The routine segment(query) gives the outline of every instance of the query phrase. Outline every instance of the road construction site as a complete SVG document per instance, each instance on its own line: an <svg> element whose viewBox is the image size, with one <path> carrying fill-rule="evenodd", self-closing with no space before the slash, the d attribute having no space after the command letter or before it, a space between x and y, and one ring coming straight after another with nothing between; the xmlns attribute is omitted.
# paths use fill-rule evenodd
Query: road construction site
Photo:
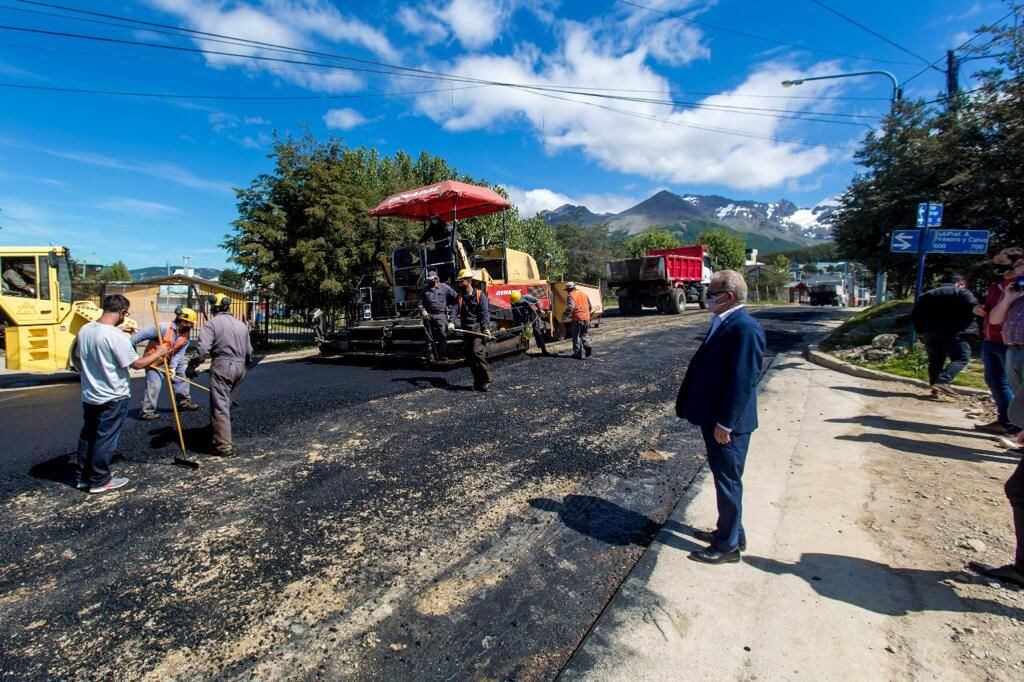
<svg viewBox="0 0 1024 682"><path fill-rule="evenodd" d="M141 380L133 382L133 405L114 468L132 484L116 494L89 496L75 490L68 457L77 442L81 405L77 383L0 392L0 424L6 445L0 467L0 517L6 540L0 548L0 675L21 679L137 679L280 678L433 679L463 678L548 679L558 674L702 467L704 448L698 432L674 417L671 407L680 379L709 324L708 314L694 311L681 315L607 316L593 335L595 357L573 361L565 344L554 345L558 357L521 356L495 364L495 381L487 395L474 392L468 370L428 371L412 366L360 366L318 357L261 364L248 375L234 413L235 458L205 456L206 409L182 415L187 445L202 468L194 471L172 465L179 446L168 407L156 422L137 421ZM847 316L846 311L782 307L756 310L772 356L814 341Z"/></svg>

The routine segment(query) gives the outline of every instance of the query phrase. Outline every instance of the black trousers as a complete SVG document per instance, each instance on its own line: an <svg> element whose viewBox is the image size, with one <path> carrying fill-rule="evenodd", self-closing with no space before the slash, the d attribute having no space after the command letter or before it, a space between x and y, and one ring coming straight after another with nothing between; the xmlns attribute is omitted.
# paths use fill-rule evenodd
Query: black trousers
<svg viewBox="0 0 1024 682"><path fill-rule="evenodd" d="M925 348L928 359L929 384L944 383L949 383L967 366L970 356L970 345L961 334L948 335L944 334L922 333L920 339ZM946 364L947 357L950 362Z"/></svg>
<svg viewBox="0 0 1024 682"><path fill-rule="evenodd" d="M538 317L532 321L532 327L534 340L536 345L543 353L547 353L546 344L544 337L544 333L540 318Z"/></svg>
<svg viewBox="0 0 1024 682"><path fill-rule="evenodd" d="M479 387L491 383L491 375L490 366L486 358L485 347L483 339L476 337L471 337L467 336L464 341L465 357L467 363L472 373L475 387Z"/></svg>
<svg viewBox="0 0 1024 682"><path fill-rule="evenodd" d="M1016 540L1015 566L1019 571L1024 572L1024 459L1022 459L1013 473L1005 483L1004 490L1012 509Z"/></svg>

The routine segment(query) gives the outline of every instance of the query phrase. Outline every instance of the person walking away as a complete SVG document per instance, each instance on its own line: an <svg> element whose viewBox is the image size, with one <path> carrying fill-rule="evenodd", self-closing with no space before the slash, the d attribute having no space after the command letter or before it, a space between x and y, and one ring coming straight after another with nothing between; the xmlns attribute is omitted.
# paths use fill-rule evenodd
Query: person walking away
<svg viewBox="0 0 1024 682"><path fill-rule="evenodd" d="M221 456L230 456L234 454L231 424L231 409L232 403L245 377L253 352L249 333L244 323L233 317L230 312L231 299L223 294L212 296L211 306L212 318L200 329L197 354L190 359L186 373L190 377L197 375L196 367L207 358L211 358L210 381L210 418L214 453Z"/></svg>
<svg viewBox="0 0 1024 682"><path fill-rule="evenodd" d="M159 328L150 326L132 335L130 341L133 347L143 342L147 342L146 355L152 353L161 344L169 348L168 366L173 378L172 383L176 402L179 410L194 411L200 407L191 400L189 383L182 380L185 372L185 356L191 337L191 332L198 320L198 314L192 308L178 307L175 312L175 319L170 323ZM162 362L149 367L146 371L146 390L144 394L141 411L141 420L152 420L160 418L156 411L165 376Z"/></svg>
<svg viewBox="0 0 1024 682"><path fill-rule="evenodd" d="M694 537L709 544L708 548L692 552L688 558L702 563L717 564L739 562L746 547L746 537L742 522L742 477L751 435L758 425L756 387L761 375L766 342L763 328L743 307L748 288L741 273L724 269L714 274L708 287L706 297L708 310L713 314L711 327L703 343L689 363L676 400L676 415L701 428L716 491L718 518L715 531L694 531Z"/></svg>
<svg viewBox="0 0 1024 682"><path fill-rule="evenodd" d="M489 305L486 294L474 288L473 281L478 280L478 276L473 270L463 269L458 273L459 287L456 304L456 315L463 330L491 336L490 327ZM486 358L484 339L474 334L464 334L463 339L464 356L473 376L475 390L486 393L492 380L490 366Z"/></svg>
<svg viewBox="0 0 1024 682"><path fill-rule="evenodd" d="M581 360L585 354L589 358L592 354L592 349L589 337L589 328L592 312L592 306L589 298L584 291L577 289L575 282L567 282L565 286L567 295L566 309L563 315L563 323L568 323L573 347L573 358Z"/></svg>
<svg viewBox="0 0 1024 682"><path fill-rule="evenodd" d="M933 396L942 393L954 396L960 395L951 386L952 381L968 364L970 357L970 348L965 332L975 321L974 309L978 304L977 298L966 288L966 281L962 276L954 275L950 281L921 295L912 310L912 323L927 353L929 381Z"/></svg>
<svg viewBox="0 0 1024 682"><path fill-rule="evenodd" d="M445 358L447 351L447 338L451 307L458 300L458 294L450 286L441 282L436 271L429 271L427 277L427 284L420 292L418 306L428 337L428 350L432 360Z"/></svg>
<svg viewBox="0 0 1024 682"><path fill-rule="evenodd" d="M551 355L547 350L541 318L542 312L539 299L528 293L523 295L520 291L516 290L510 293L510 300L512 304L513 322L518 325L527 325L531 327L535 343L543 356Z"/></svg>
<svg viewBox="0 0 1024 682"><path fill-rule="evenodd" d="M978 430L999 435L1014 435L1019 429L1008 420L1007 410L1013 396L1005 366L1007 348L1003 341L1001 324L993 324L990 318L990 312L998 304L1007 288L1014 283L1013 266L1016 261L1024 257L1024 249L1016 247L1001 250L993 259L994 268L997 279L989 284L985 301L975 308L975 314L982 318L983 329L982 356L985 380L997 409L996 419L990 423L974 425Z"/></svg>
<svg viewBox="0 0 1024 682"><path fill-rule="evenodd" d="M144 369L162 361L169 349L161 343L149 355L139 358L127 333L117 327L127 317L129 302L123 295L107 295L102 302L102 314L98 319L83 326L77 335L76 350L80 371L84 422L79 437L76 465L76 488L94 494L103 493L121 488L129 482L129 478L112 476L110 470L111 461L117 449L130 398L130 369Z"/></svg>

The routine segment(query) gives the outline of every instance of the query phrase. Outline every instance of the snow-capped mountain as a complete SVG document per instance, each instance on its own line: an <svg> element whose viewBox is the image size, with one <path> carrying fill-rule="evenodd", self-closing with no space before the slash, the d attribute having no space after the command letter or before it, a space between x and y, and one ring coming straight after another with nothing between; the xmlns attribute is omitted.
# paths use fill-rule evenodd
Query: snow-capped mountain
<svg viewBox="0 0 1024 682"><path fill-rule="evenodd" d="M618 214L596 214L581 206L564 206L544 214L548 223L578 222L586 226L603 224L614 230L624 230L633 234L655 226L705 226L724 225L741 232L754 233L778 239L805 242L831 239L831 216L839 205L834 199L823 200L813 207L803 208L786 199L773 202L761 202L731 199L716 195L677 194L663 190L644 201Z"/></svg>

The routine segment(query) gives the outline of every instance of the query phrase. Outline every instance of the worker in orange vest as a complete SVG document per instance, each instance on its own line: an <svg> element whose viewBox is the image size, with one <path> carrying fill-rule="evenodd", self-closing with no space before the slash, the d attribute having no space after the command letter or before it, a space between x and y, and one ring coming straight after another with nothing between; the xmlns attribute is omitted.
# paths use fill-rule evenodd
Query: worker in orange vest
<svg viewBox="0 0 1024 682"><path fill-rule="evenodd" d="M195 310L185 307L178 307L175 312L175 320L168 325L151 326L138 332L131 337L132 346L147 341L146 355L153 353L159 344L168 348L167 360L170 370L175 377L183 377L185 370L185 354L190 341L190 334L198 319L198 315ZM164 378L163 362L152 365L146 369L146 387L141 410L141 420L153 420L159 418L156 408ZM175 397L179 410L192 411L197 410L199 406L191 401L189 384L179 379L172 380Z"/></svg>
<svg viewBox="0 0 1024 682"><path fill-rule="evenodd" d="M584 352L587 358L593 355L589 337L589 327L592 311L592 305L589 298L585 292L578 290L574 282L567 282L565 286L567 295L567 305L563 318L563 322L568 324L573 344L573 358L582 360Z"/></svg>

